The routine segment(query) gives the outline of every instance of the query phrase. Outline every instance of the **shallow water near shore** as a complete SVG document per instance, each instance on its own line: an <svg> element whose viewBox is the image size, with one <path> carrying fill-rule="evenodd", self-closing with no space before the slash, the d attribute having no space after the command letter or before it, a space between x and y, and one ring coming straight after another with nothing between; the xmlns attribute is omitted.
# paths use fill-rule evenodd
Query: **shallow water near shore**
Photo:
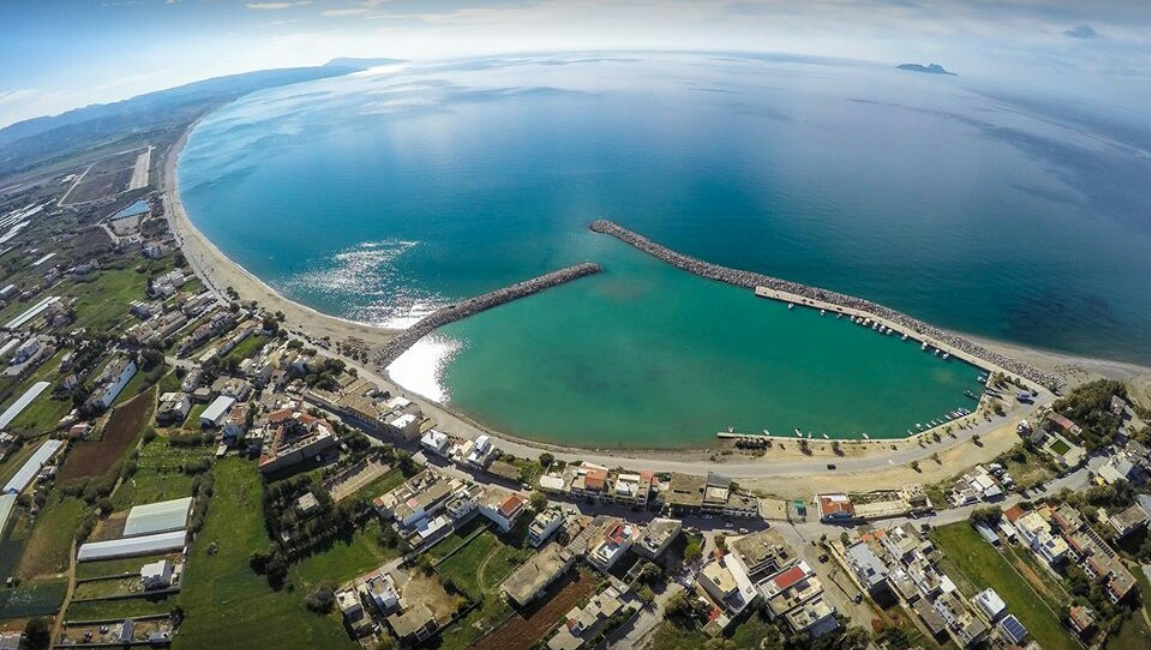
<svg viewBox="0 0 1151 650"><path fill-rule="evenodd" d="M361 75L257 93L210 116L193 132L179 167L189 218L222 250L279 292L323 312L367 322L399 325L439 306L586 260L602 264L606 272L454 324L441 332L438 371L409 357L406 383L512 433L574 445L695 446L726 427L791 435L794 426L829 434L903 435L917 423L964 405L963 388L976 389L974 369L921 354L916 344L885 340L862 328L752 298L744 292L688 276L586 231L588 222L602 216L699 259L859 295L949 329L1090 356L1151 362L1151 235L1149 160L1133 135L1117 146L1115 125L1088 125L1080 114L1038 113L976 91L965 78L937 78L872 67L756 57L660 55L592 58L571 55L414 66L399 74Z"/></svg>
<svg viewBox="0 0 1151 650"><path fill-rule="evenodd" d="M895 335L882 335L848 320L755 297L751 291L709 281L668 266L603 235L588 234L605 271L441 328L427 346L410 353L426 366L443 368L435 389L456 408L510 434L558 444L597 447L669 448L713 446L718 431L760 432L766 428L776 436L795 439L794 428L833 438L903 438L909 429L962 407L975 408L963 390L981 393L977 368L958 360L944 360ZM392 374L403 382L407 373L403 356Z"/></svg>

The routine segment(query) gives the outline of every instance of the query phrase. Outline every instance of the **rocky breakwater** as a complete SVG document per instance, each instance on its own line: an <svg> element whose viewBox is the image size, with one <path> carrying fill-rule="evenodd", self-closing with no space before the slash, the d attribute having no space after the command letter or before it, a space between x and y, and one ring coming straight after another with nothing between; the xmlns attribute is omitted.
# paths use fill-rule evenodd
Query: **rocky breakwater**
<svg viewBox="0 0 1151 650"><path fill-rule="evenodd" d="M950 346L988 364L1049 388L1057 388L1063 383L1061 378L1022 362L991 351L960 336L937 328L905 314L870 301L828 290L801 284L757 273L732 269L700 260L674 251L652 241L609 220L601 219L591 223L589 227L593 232L610 235L648 254L676 267L705 278L755 290L759 286L868 313L900 325L905 330Z"/></svg>
<svg viewBox="0 0 1151 650"><path fill-rule="evenodd" d="M601 271L601 266L593 263L583 263L568 267L522 282L443 307L420 320L383 346L379 351L376 360L377 365L383 370L418 340L438 328L473 315L480 312Z"/></svg>

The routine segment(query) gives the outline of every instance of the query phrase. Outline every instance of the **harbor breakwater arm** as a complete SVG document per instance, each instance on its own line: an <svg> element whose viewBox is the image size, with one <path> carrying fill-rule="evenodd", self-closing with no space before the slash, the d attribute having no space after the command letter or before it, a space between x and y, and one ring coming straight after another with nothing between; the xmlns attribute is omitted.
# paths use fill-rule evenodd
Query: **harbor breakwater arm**
<svg viewBox="0 0 1151 650"><path fill-rule="evenodd" d="M421 338L438 328L486 310L601 271L601 266L593 263L583 263L555 271L547 274L443 307L423 318L391 340L379 350L376 361L381 369L385 368Z"/></svg>
<svg viewBox="0 0 1151 650"><path fill-rule="evenodd" d="M945 331L900 312L867 300L762 274L733 269L706 262L670 249L606 219L598 219L588 226L593 232L610 235L631 246L676 267L705 278L754 290L762 286L776 292L869 314L886 320L926 341L931 340L946 345L968 357L1049 388L1055 388L1063 384L1059 378L1023 362L994 352L953 333Z"/></svg>

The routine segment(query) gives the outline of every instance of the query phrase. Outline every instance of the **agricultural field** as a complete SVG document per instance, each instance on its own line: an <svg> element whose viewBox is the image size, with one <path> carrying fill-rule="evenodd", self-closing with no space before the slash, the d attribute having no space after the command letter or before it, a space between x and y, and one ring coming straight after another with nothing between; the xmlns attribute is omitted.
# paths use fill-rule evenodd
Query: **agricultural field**
<svg viewBox="0 0 1151 650"><path fill-rule="evenodd" d="M76 567L76 580L83 580L121 575L130 573L138 575L140 568L145 564L164 559L174 560L178 558L178 553L168 553L155 555L91 562L78 563Z"/></svg>
<svg viewBox="0 0 1151 650"><path fill-rule="evenodd" d="M973 597L975 591L990 587L994 589L1020 621L1046 650L1074 650L1079 647L1062 625L1057 612L1028 583L1012 564L992 546L986 543L966 521L937 528L930 534L932 539L946 556L943 565L949 576L953 577L966 596Z"/></svg>
<svg viewBox="0 0 1151 650"><path fill-rule="evenodd" d="M178 596L168 596L166 597L123 599L117 600L102 600L82 602L71 602L65 614L65 621L103 620L160 614L168 614L178 602Z"/></svg>
<svg viewBox="0 0 1151 650"><path fill-rule="evenodd" d="M132 178L137 157L143 150L134 150L115 154L93 162L76 184L71 187L60 203L67 205L75 205L93 201L117 194L127 189L128 185Z"/></svg>
<svg viewBox="0 0 1151 650"><path fill-rule="evenodd" d="M527 610L514 612L508 620L474 645L472 650L529 650L569 611L594 592L598 584L597 576L589 571L577 571L570 572L570 577L551 587L546 596L540 599L540 605Z"/></svg>
<svg viewBox="0 0 1151 650"><path fill-rule="evenodd" d="M302 590L273 591L263 576L256 575L249 567L248 560L253 551L268 549L270 542L266 537L262 500L264 487L253 463L230 457L214 465L215 486L204 528L192 546L188 571L178 600L186 612L186 619L175 639L174 649L251 650L314 647L336 650L357 648L335 619L311 613L304 607ZM259 632L240 635L231 634L236 629Z"/></svg>
<svg viewBox="0 0 1151 650"><path fill-rule="evenodd" d="M10 589L0 589L0 619L13 619L55 614L59 609L64 599L67 588L67 581L52 581L35 583Z"/></svg>
<svg viewBox="0 0 1151 650"><path fill-rule="evenodd" d="M115 408L105 426L101 440L95 441L84 440L76 442L69 454L60 473L60 480L64 482L80 479L104 476L136 441L150 421L155 404L155 390L151 389L122 405Z"/></svg>
<svg viewBox="0 0 1151 650"><path fill-rule="evenodd" d="M506 601L500 594L499 585L509 575L531 554L531 550L506 543L490 531L483 531L464 546L437 564L436 569L446 586L462 591L478 604L462 619L446 629L441 634L442 641L441 650L468 648L486 633L505 620L512 612ZM433 548L438 548L445 543L451 544L450 537ZM445 547L450 551L457 545Z"/></svg>
<svg viewBox="0 0 1151 650"><path fill-rule="evenodd" d="M9 426L9 431L26 436L34 436L55 430L57 424L73 407L71 399L56 400L52 398L52 390L61 378L58 372L60 361L68 350L60 349L49 359L44 362L13 390L13 396L18 396L34 384L41 381L47 381L53 384L32 402Z"/></svg>
<svg viewBox="0 0 1151 650"><path fill-rule="evenodd" d="M373 518L368 524L356 532L350 540L335 540L329 548L303 559L292 567L291 576L298 589L307 590L323 582L339 584L377 568L388 561L400 556L398 549L385 547L380 542L381 524Z"/></svg>
<svg viewBox="0 0 1151 650"><path fill-rule="evenodd" d="M137 471L127 480L123 482L113 496L113 506L118 510L126 510L132 506L192 496L192 489L195 475L185 469L210 461L214 450L208 446L172 446L168 439L157 436L142 446L137 461Z"/></svg>
<svg viewBox="0 0 1151 650"><path fill-rule="evenodd" d="M72 497L64 497L57 494L49 497L49 501L36 517L29 535L24 545L24 550L15 574L24 581L42 576L58 575L67 571L77 524L86 510L86 505L82 500Z"/></svg>

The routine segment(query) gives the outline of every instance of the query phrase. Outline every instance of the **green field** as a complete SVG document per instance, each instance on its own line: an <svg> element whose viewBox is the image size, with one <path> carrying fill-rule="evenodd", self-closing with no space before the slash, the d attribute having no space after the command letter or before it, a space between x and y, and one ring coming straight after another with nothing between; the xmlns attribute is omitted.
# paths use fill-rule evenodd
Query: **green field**
<svg viewBox="0 0 1151 650"><path fill-rule="evenodd" d="M498 591L498 585L531 555L531 551L514 547L503 542L490 531L486 531L471 541L464 547L437 565L437 570L443 576L452 580L454 584L474 599Z"/></svg>
<svg viewBox="0 0 1151 650"><path fill-rule="evenodd" d="M69 565L72 545L78 521L86 510L86 504L80 499L53 495L37 516L30 535L27 540L16 574L20 579L27 580L39 576L60 574L66 572Z"/></svg>
<svg viewBox="0 0 1151 650"><path fill-rule="evenodd" d="M292 648L352 649L356 647L335 619L312 614L303 606L303 590L271 591L264 577L253 574L247 561L253 551L265 549L270 545L265 533L262 501L263 485L253 463L229 457L214 466L215 487L204 529L192 545L188 571L179 600L186 612L186 619L175 639L174 648L193 650L201 648L249 650ZM216 553L209 552L215 543Z"/></svg>
<svg viewBox="0 0 1151 650"><path fill-rule="evenodd" d="M305 558L292 567L291 575L297 586L305 591L323 582L339 584L377 568L388 561L400 556L397 550L384 547L378 540L381 529L379 522L373 519L363 528L355 533L350 541L338 540L329 548Z"/></svg>
<svg viewBox="0 0 1151 650"><path fill-rule="evenodd" d="M65 620L73 621L118 619L133 616L140 616L169 613L177 602L177 597L171 596L152 600L142 598L132 599L93 601L70 604L65 616Z"/></svg>
<svg viewBox="0 0 1151 650"><path fill-rule="evenodd" d="M685 629L665 620L659 623L647 650L701 650L710 638L701 628L690 630ZM773 625L756 614L753 614L728 631L726 638L730 640L732 647L741 650L754 650L762 647L761 642L769 638L773 639L779 637L779 632Z"/></svg>
<svg viewBox="0 0 1151 650"><path fill-rule="evenodd" d="M78 563L76 567L76 578L81 580L133 573L138 573L141 567L145 564L164 559L170 559L172 554L159 554L160 555L134 557L94 562L88 562Z"/></svg>
<svg viewBox="0 0 1151 650"><path fill-rule="evenodd" d="M944 565L949 575L957 575L976 589L993 588L1008 606L1008 611L1016 616L1045 650L1075 650L1080 647L1063 628L1056 612L1052 610L996 549L985 542L967 521L936 528L930 536L947 557ZM962 588L964 582L957 579L957 584ZM965 593L969 598L975 594Z"/></svg>
<svg viewBox="0 0 1151 650"><path fill-rule="evenodd" d="M1054 452L1062 456L1063 455L1070 451L1071 448L1069 444L1063 440L1060 439L1053 442L1050 447Z"/></svg>
<svg viewBox="0 0 1151 650"><path fill-rule="evenodd" d="M113 498L113 506L120 511L138 505L192 496L193 475L180 471L184 464L210 459L213 455L213 449L207 446L179 447L170 445L166 438L156 437L142 448L138 457L136 473L118 489Z"/></svg>
<svg viewBox="0 0 1151 650"><path fill-rule="evenodd" d="M120 405L154 385L167 373L170 368L165 365L161 364L151 368L146 371L142 369L138 371L124 388L113 403L114 406Z"/></svg>
<svg viewBox="0 0 1151 650"><path fill-rule="evenodd" d="M20 432L24 435L36 435L52 431L60 420L73 408L72 399L56 400L52 399L52 390L60 377L58 372L61 359L68 351L62 349L42 364L13 391L14 398L19 396L34 384L40 381L48 381L53 384L32 402L11 424L9 428L11 432Z"/></svg>
<svg viewBox="0 0 1151 650"><path fill-rule="evenodd" d="M253 334L249 336L235 347L224 357L223 361L234 360L238 363L248 358L252 357L270 340L266 337Z"/></svg>
<svg viewBox="0 0 1151 650"><path fill-rule="evenodd" d="M67 581L53 581L29 584L12 589L0 589L0 619L21 618L52 614L58 611L67 591Z"/></svg>
<svg viewBox="0 0 1151 650"><path fill-rule="evenodd" d="M509 575L531 554L531 550L507 544L490 531L484 531L459 550L438 564L436 568L442 579L452 583L479 604L462 619L441 632L440 650L457 650L466 648L483 636L484 631L506 618L512 612L506 601L500 594L499 585ZM447 552L459 545L459 540L453 540L449 537L435 547ZM464 531L464 538L475 529Z"/></svg>

